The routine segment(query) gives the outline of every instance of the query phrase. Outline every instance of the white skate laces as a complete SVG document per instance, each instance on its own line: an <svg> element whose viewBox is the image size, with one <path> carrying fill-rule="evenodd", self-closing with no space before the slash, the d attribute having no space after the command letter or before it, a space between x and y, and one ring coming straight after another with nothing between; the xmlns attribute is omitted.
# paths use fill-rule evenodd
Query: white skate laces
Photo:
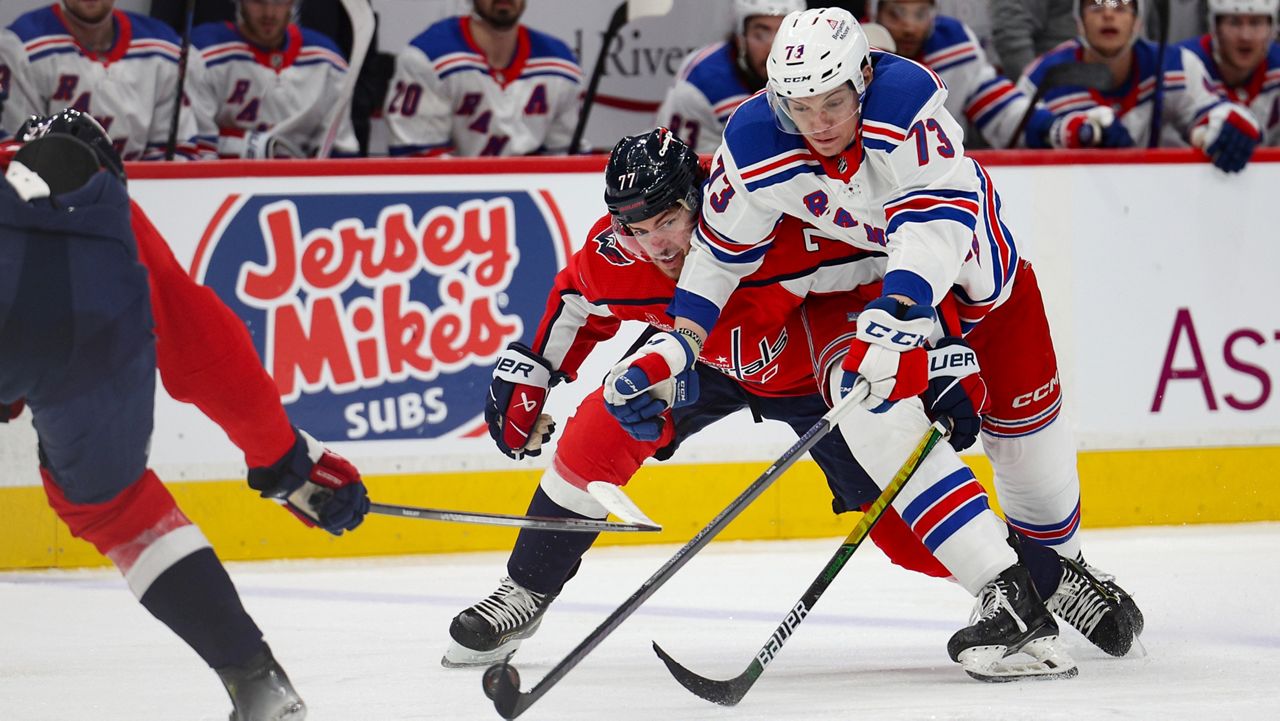
<svg viewBox="0 0 1280 721"><path fill-rule="evenodd" d="M529 591L508 578L503 578L498 589L472 608L498 632L514 629L527 622L537 613L545 595Z"/></svg>

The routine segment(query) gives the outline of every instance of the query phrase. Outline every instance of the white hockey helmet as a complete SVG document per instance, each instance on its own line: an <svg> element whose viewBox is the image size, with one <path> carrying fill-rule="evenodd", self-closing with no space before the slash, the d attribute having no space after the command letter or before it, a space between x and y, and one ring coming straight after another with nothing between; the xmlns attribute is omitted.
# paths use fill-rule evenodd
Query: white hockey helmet
<svg viewBox="0 0 1280 721"><path fill-rule="evenodd" d="M1216 26L1216 20L1218 16L1231 14L1264 15L1271 17L1273 24L1280 22L1280 0L1207 0L1207 19L1209 31L1213 33Z"/></svg>
<svg viewBox="0 0 1280 721"><path fill-rule="evenodd" d="M866 91L862 68L870 64L870 45L860 25L846 9L828 7L788 13L774 40L767 62L768 86L773 95L787 98L812 96L825 93L848 82L852 84L860 98Z"/></svg>
<svg viewBox="0 0 1280 721"><path fill-rule="evenodd" d="M805 10L806 4L804 0L733 0L733 9L735 25L734 33L740 36L744 33L745 25L748 18L756 16L770 16L783 17L793 12Z"/></svg>

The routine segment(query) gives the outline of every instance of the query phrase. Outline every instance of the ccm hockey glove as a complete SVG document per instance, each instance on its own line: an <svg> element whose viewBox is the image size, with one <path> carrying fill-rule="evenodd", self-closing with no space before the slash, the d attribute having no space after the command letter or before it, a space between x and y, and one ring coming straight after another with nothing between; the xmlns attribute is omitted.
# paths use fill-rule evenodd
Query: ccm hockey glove
<svg viewBox="0 0 1280 721"><path fill-rule="evenodd" d="M327 449L318 441L302 430L295 428L295 444L283 457L270 466L248 469L248 485L266 498L271 498L283 504L307 526L318 526L335 535L342 535L344 530L354 530L362 521L370 506L366 489L355 466L346 459Z"/></svg>
<svg viewBox="0 0 1280 721"><path fill-rule="evenodd" d="M928 379L927 356L923 346L935 326L935 311L929 306L907 305L887 296L878 298L867 305L858 317L856 335L842 363L843 373L840 390L842 397L850 393L859 377L865 377L870 387L868 396L862 403L863 407L875 413L885 412L898 400L919 395L926 389Z"/></svg>
<svg viewBox="0 0 1280 721"><path fill-rule="evenodd" d="M1192 144L1202 148L1217 168L1229 173L1240 172L1246 165L1262 137L1256 121L1249 114L1233 104L1224 102L1212 108L1201 123L1192 132Z"/></svg>
<svg viewBox="0 0 1280 721"><path fill-rule="evenodd" d="M700 351L693 336L675 332L656 334L635 353L615 366L606 377L603 390L607 408L632 438L643 441L656 441L661 435L663 424L662 414L668 409L690 405L697 400L699 390L697 374L693 367Z"/></svg>

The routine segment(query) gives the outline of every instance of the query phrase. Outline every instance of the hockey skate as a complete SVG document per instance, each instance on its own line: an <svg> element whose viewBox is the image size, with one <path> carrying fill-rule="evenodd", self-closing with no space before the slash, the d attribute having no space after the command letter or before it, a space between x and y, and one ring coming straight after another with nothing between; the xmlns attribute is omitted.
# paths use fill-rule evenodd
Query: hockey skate
<svg viewBox="0 0 1280 721"><path fill-rule="evenodd" d="M547 608L555 595L537 593L526 589L508 578L504 578L497 589L485 599L463 611L454 618L450 627L452 642L442 659L442 665L449 668L488 665L510 659L522 641L535 633Z"/></svg>
<svg viewBox="0 0 1280 721"><path fill-rule="evenodd" d="M285 672L267 647L242 667L230 666L215 670L229 693L234 706L228 721L303 721L307 714L306 707L292 686Z"/></svg>
<svg viewBox="0 0 1280 721"><path fill-rule="evenodd" d="M1128 617L1134 636L1141 636L1144 629L1144 616L1131 595L1116 583L1115 576L1089 564L1080 553L1075 560L1089 573L1118 601L1122 612Z"/></svg>
<svg viewBox="0 0 1280 721"><path fill-rule="evenodd" d="M1135 618L1138 624L1142 623L1141 613L1129 595L1114 582L1114 577L1090 567L1081 560L1061 558L1063 573L1058 588L1046 602L1048 609L1075 628L1097 647L1112 656L1124 656L1131 648L1135 634L1139 632L1133 625Z"/></svg>
<svg viewBox="0 0 1280 721"><path fill-rule="evenodd" d="M981 590L977 597L971 625L956 632L948 642L948 651L951 658L961 664L972 678L990 682L1003 682L1030 678L1041 679L1071 678L1079 672L1073 659L1057 647L1058 629L1056 623L1035 592L1026 569L1020 563L1005 570ZM1031 660L1021 660L1014 655L1020 652L1029 656Z"/></svg>

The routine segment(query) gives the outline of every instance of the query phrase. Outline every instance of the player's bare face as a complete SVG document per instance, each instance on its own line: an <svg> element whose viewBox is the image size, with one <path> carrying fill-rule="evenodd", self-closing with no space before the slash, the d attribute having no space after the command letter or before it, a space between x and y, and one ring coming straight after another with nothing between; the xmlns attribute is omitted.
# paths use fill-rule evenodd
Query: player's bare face
<svg viewBox="0 0 1280 721"><path fill-rule="evenodd" d="M856 130L858 111L858 100L852 88L848 84L820 95L798 98L786 98L785 103L788 114L800 132L815 150L823 156L834 157L846 149L852 142Z"/></svg>
<svg viewBox="0 0 1280 721"><path fill-rule="evenodd" d="M628 229L630 237L624 245L634 252L638 250L667 276L674 279L679 277L688 251L695 221L695 213L678 204L651 218L629 224Z"/></svg>
<svg viewBox="0 0 1280 721"><path fill-rule="evenodd" d="M503 30L513 27L518 23L525 7L525 0L473 0L473 8L476 15L493 28Z"/></svg>
<svg viewBox="0 0 1280 721"><path fill-rule="evenodd" d="M63 0L64 8L76 19L87 24L93 24L103 21L113 12L115 0Z"/></svg>
<svg viewBox="0 0 1280 721"><path fill-rule="evenodd" d="M766 77L766 61L775 36L783 20L782 16L751 16L744 22L744 38L747 62L751 69L761 78Z"/></svg>
<svg viewBox="0 0 1280 721"><path fill-rule="evenodd" d="M1082 22L1086 41L1091 48L1105 58L1114 58L1130 47L1137 23L1136 7L1131 3L1110 0L1102 3L1084 2L1082 9Z"/></svg>
<svg viewBox="0 0 1280 721"><path fill-rule="evenodd" d="M241 0L241 31L250 41L259 46L273 49L282 45L292 14L293 0Z"/></svg>
<svg viewBox="0 0 1280 721"><path fill-rule="evenodd" d="M1223 63L1239 71L1252 70L1262 63L1275 36L1275 29L1271 17L1267 15L1233 14L1219 17L1216 24L1216 36L1220 58Z"/></svg>
<svg viewBox="0 0 1280 721"><path fill-rule="evenodd" d="M895 41L897 54L910 58L918 57L933 28L936 17L936 9L932 0L892 0L892 2L881 1L877 15L877 22L886 28Z"/></svg>

